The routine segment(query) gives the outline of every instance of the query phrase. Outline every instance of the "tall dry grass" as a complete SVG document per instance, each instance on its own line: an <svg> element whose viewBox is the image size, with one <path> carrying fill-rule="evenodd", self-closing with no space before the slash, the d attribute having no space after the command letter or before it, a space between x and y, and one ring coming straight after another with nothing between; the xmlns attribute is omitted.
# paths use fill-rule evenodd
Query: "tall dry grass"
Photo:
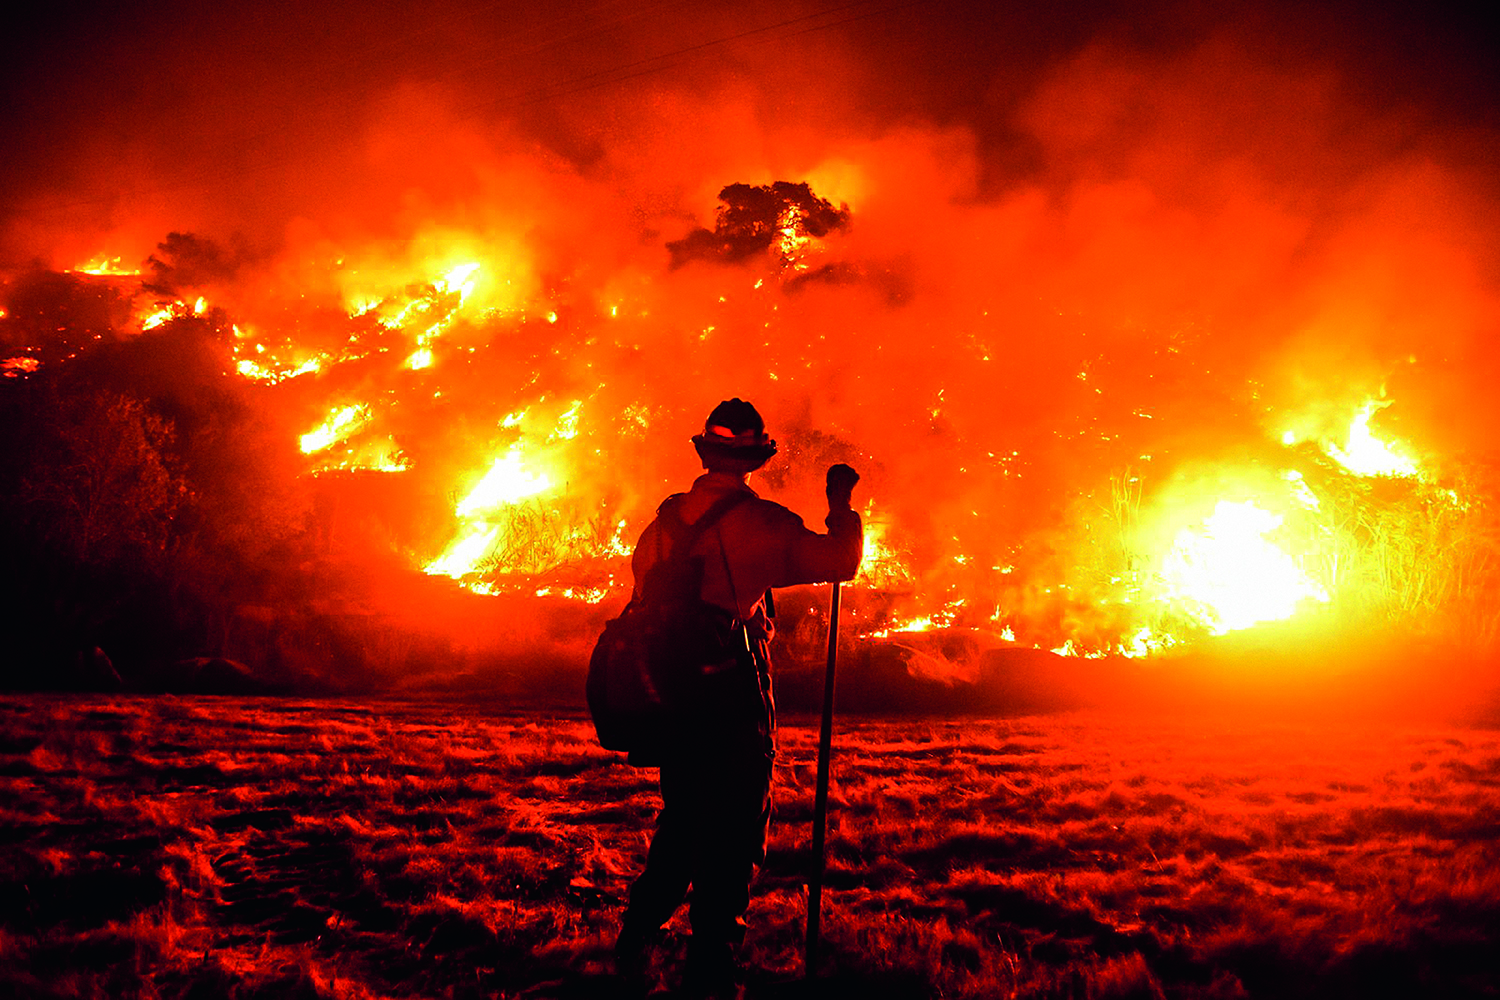
<svg viewBox="0 0 1500 1000"><path fill-rule="evenodd" d="M1500 990L1492 927L1499 926L1500 735L1486 730L1422 730L1092 714L1000 720L844 720L837 737L825 898L828 991L899 997L1307 997L1388 995L1478 997ZM598 748L584 719L457 703L30 697L0 697L0 993L19 996L579 997L611 994L608 952L628 884L641 865L658 801L653 776ZM808 719L786 725L776 771L777 817L767 860L754 884L746 951L749 995L780 995L799 976L816 735ZM665 986L680 974L688 927L679 912L648 972Z"/></svg>

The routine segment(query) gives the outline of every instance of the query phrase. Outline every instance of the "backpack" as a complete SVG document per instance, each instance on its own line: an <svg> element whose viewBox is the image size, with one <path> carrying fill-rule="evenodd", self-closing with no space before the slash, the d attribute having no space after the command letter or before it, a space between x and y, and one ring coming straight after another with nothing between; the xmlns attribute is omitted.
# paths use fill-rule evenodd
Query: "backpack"
<svg viewBox="0 0 1500 1000"><path fill-rule="evenodd" d="M738 491L715 502L695 523L686 526L678 512L681 495L671 498L659 509L659 523L672 544L667 554L648 570L637 593L618 618L608 621L591 654L586 685L586 697L600 743L609 750L649 753L666 748L681 730L695 706L703 678L734 666L749 657L748 642L733 613L700 599L704 557L688 555L699 539L728 511L752 495Z"/></svg>

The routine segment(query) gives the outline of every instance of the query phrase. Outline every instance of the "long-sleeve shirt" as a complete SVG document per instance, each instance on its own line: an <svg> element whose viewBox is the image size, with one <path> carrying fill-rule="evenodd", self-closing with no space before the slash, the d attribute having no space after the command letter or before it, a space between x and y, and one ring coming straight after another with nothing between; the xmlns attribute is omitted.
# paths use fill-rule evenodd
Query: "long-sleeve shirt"
<svg viewBox="0 0 1500 1000"><path fill-rule="evenodd" d="M703 555L702 599L732 612L744 622L756 617L766 589L804 584L848 580L856 574L862 557L862 524L859 514L848 507L830 511L826 518L827 535L807 529L801 517L780 504L758 497L742 478L730 473L710 472L700 476L679 502L678 512L685 523L692 524L718 500L733 491L743 491L751 497L732 508L697 541L690 555ZM633 555L632 566L637 592L649 568L667 555L671 544L658 516L643 532Z"/></svg>

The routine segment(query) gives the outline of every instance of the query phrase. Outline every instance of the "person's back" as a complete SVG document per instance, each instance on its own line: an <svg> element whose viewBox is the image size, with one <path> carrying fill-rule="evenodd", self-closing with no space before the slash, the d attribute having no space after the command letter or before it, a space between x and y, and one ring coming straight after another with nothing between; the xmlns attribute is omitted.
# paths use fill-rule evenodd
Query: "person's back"
<svg viewBox="0 0 1500 1000"><path fill-rule="evenodd" d="M638 541L631 563L638 593L651 568L667 557L676 528L693 524L727 495L741 490L747 495L700 535L689 554L702 564L701 599L731 612L749 650L744 666L704 680L692 724L684 728L681 743L649 762L660 766L663 803L645 869L632 888L615 955L623 973L640 967L648 943L693 886L687 987L707 992L732 980L735 952L743 938L750 876L764 855L770 815L770 785L775 725L768 649L773 630L764 599L770 588L849 579L857 572L862 552L862 525L849 500L858 475L846 465L829 469L827 534L813 533L793 511L755 495L746 480L777 451L752 405L734 398L717 406L693 442L707 471L687 493L669 497Z"/></svg>

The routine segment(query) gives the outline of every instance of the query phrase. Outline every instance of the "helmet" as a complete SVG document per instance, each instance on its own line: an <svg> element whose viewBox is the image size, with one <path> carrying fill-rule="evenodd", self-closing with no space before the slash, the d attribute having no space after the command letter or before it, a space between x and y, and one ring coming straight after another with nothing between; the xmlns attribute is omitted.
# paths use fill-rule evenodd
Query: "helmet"
<svg viewBox="0 0 1500 1000"><path fill-rule="evenodd" d="M691 439L705 467L712 469L720 468L730 471L753 471L761 467L777 452L776 443L765 433L763 420L751 403L733 397L718 404L706 419L703 433Z"/></svg>

